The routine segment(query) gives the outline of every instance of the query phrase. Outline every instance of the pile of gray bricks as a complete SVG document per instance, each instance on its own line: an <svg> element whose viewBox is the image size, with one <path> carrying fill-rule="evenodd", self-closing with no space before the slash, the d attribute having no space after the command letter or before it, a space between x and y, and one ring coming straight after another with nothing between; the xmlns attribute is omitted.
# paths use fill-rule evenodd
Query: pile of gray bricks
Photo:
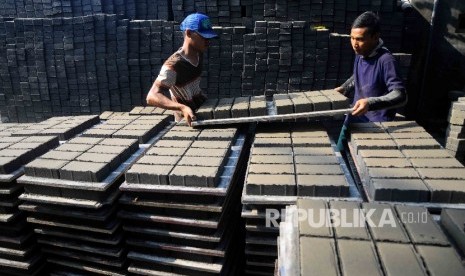
<svg viewBox="0 0 465 276"><path fill-rule="evenodd" d="M344 96L340 93L334 90L324 90L320 91L312 91L296 93L282 94L274 94L273 98L276 108L278 114L286 114L306 112L316 111L335 110L349 108L350 104L349 99Z"/></svg>
<svg viewBox="0 0 465 276"><path fill-rule="evenodd" d="M260 125L256 132L250 154L242 200L243 204L242 216L246 222L246 273L253 275L274 275L275 263L277 256L277 245L276 241L279 234L279 227L275 225L266 225L267 210L271 209L279 211L289 204L295 203L298 198L321 197L342 198L346 199L356 197L349 189L349 184L346 173L344 174L340 159L336 156L325 128L300 124L282 124ZM274 218L278 222L282 219L281 214L273 214Z"/></svg>
<svg viewBox="0 0 465 276"><path fill-rule="evenodd" d="M95 126L82 133L82 137L92 137L105 138L105 137L134 139L138 139L139 143L143 144L147 142L152 138L166 126L172 118L172 116L164 115L154 115L150 116L130 115L126 116L122 115L110 119L101 124Z"/></svg>
<svg viewBox="0 0 465 276"><path fill-rule="evenodd" d="M242 189L240 174L244 158L244 136L236 128L214 129L193 129L189 127L176 125L172 128L145 153L126 173L126 182L120 187L124 194L120 200L122 207L119 215L123 220L123 228L127 235L126 243L128 248L129 272L137 274L157 274L173 273L185 275L234 275L235 269L240 269L240 261L243 253L240 218L240 193Z"/></svg>
<svg viewBox="0 0 465 276"><path fill-rule="evenodd" d="M337 33L347 34L351 20L365 8L379 10L383 19L383 37L392 52L400 51L403 15L393 5L340 2L336 3L322 3L317 1L289 3L282 1L146 1L142 0L82 1L14 1L2 0L4 17L0 17L0 80L0 111L3 121L20 122L36 122L57 115L97 114L106 111L129 111L132 107L145 104L145 97L161 67L164 60L181 46L183 37L178 24L188 14L194 11L206 12L211 18L221 39L213 41L204 61L204 69L201 87L209 96L217 98L262 95L335 88L351 75L353 55L348 37Z"/></svg>
<svg viewBox="0 0 465 276"><path fill-rule="evenodd" d="M396 205L373 203L363 203L336 201L310 200L299 200L296 205L297 209L308 213L308 218L304 220L299 220L297 226L289 219L285 222L294 228L295 234L283 239L279 246L289 246L289 244L299 244L298 248L292 248L290 253L284 253L278 261L293 269L298 270L296 275L354 275L359 274L361 270L370 275L399 275L405 273L419 275L428 275L443 274L445 270L450 275L464 275L465 269L459 254L453 245L456 241L450 239L443 231L440 226L426 208L406 205ZM334 214L341 214L341 210L346 210L348 214L345 223L360 225L356 227L346 227L334 223L338 218ZM370 212L370 223L366 220L359 221L355 215ZM387 213L390 218L388 224L382 222ZM288 256L300 256L294 260ZM440 223L444 224L443 217ZM282 237L287 234L281 233Z"/></svg>
<svg viewBox="0 0 465 276"><path fill-rule="evenodd" d="M465 188L462 183L465 178L463 165L459 162L417 123L410 121L399 122L363 123L351 125L351 132L350 145L352 156L355 162L369 200L382 201L415 202L450 203L465 203Z"/></svg>
<svg viewBox="0 0 465 276"><path fill-rule="evenodd" d="M137 139L104 138L76 137L39 157L25 166L25 175L19 178L18 182L24 185L25 190L21 197L24 201L19 208L28 212L27 220L34 230L42 252L46 253L46 261L55 273L96 273L102 275L127 275L126 251L124 246L121 221L117 216L116 201L120 194L118 189L123 179L123 172L128 168L130 161L141 154Z"/></svg>
<svg viewBox="0 0 465 276"><path fill-rule="evenodd" d="M458 101L452 103L448 118L449 123L446 134L446 141L445 146L448 151L456 158L463 163L465 160L465 103L465 98L459 98Z"/></svg>
<svg viewBox="0 0 465 276"><path fill-rule="evenodd" d="M32 229L27 225L25 212L19 209L20 202L19 197L24 191L23 185L17 183L16 180L22 173L23 166L32 160L51 149L56 148L59 144L58 136L6 136L6 131L4 136L0 137L0 146L1 144L0 156L0 229L2 229L0 236L0 252L1 250L0 265L3 274L14 275L34 275L42 270L45 266L45 262L42 254L38 247ZM11 130L18 128L13 125L9 125L5 130Z"/></svg>
<svg viewBox="0 0 465 276"><path fill-rule="evenodd" d="M100 122L99 116L89 115L84 115L82 116L73 116L53 117L46 120L37 124L30 125L26 127L11 134L11 136L29 136L34 135L41 136L56 135L61 141L67 140L73 137L82 132L86 129Z"/></svg>

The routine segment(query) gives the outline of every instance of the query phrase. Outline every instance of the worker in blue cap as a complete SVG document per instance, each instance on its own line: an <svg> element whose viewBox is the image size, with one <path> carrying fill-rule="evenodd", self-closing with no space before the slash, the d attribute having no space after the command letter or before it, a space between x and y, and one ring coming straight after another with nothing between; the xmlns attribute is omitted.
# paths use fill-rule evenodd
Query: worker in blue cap
<svg viewBox="0 0 465 276"><path fill-rule="evenodd" d="M169 57L164 63L146 98L148 105L154 106L175 111L175 118L177 122L183 119L190 125L195 118L194 112L206 99L200 88L200 84L203 61L203 54L209 46L209 40L218 36L213 30L209 17L200 13L194 13L186 17L181 24L180 27L184 35L184 39L182 47ZM169 92L170 97L167 96Z"/></svg>

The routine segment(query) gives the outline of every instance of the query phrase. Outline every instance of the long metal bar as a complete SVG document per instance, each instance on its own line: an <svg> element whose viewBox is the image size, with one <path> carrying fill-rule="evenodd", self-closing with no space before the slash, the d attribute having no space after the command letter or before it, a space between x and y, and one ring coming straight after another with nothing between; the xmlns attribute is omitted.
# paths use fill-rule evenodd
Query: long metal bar
<svg viewBox="0 0 465 276"><path fill-rule="evenodd" d="M200 126L215 125L236 124L240 123L263 122L272 122L285 120L290 119L308 118L328 116L334 116L347 114L352 112L352 108L348 108L346 109L330 110L320 111L316 111L297 113L288 114L268 115L248 117L234 118L215 119L205 120L201 120L193 121L192 124L193 127Z"/></svg>

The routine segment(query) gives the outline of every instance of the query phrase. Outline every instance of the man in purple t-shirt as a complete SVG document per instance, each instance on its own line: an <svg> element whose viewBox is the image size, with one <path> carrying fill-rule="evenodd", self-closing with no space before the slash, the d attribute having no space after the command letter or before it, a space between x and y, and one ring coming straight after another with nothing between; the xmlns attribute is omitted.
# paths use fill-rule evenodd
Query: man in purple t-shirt
<svg viewBox="0 0 465 276"><path fill-rule="evenodd" d="M401 78L398 72L396 61L388 49L383 46L383 42L380 38L380 28L379 17L372 12L365 12L355 19L352 25L350 36L351 40L351 44L356 54L354 64L353 75L341 86L335 89L353 99L353 112L347 116L338 143L338 148L342 149L345 138L345 133L350 122L372 122L393 121L396 112L395 108L405 105L407 101L407 94Z"/></svg>

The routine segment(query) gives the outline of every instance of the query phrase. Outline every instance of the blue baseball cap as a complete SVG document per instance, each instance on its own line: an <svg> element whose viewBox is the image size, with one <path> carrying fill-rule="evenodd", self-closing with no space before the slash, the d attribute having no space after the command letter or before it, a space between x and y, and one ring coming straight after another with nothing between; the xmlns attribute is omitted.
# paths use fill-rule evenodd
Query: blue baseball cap
<svg viewBox="0 0 465 276"><path fill-rule="evenodd" d="M195 13L188 15L183 21L180 26L181 31L191 30L196 32L206 39L214 38L218 36L213 30L212 27L209 17L203 14L199 13Z"/></svg>

